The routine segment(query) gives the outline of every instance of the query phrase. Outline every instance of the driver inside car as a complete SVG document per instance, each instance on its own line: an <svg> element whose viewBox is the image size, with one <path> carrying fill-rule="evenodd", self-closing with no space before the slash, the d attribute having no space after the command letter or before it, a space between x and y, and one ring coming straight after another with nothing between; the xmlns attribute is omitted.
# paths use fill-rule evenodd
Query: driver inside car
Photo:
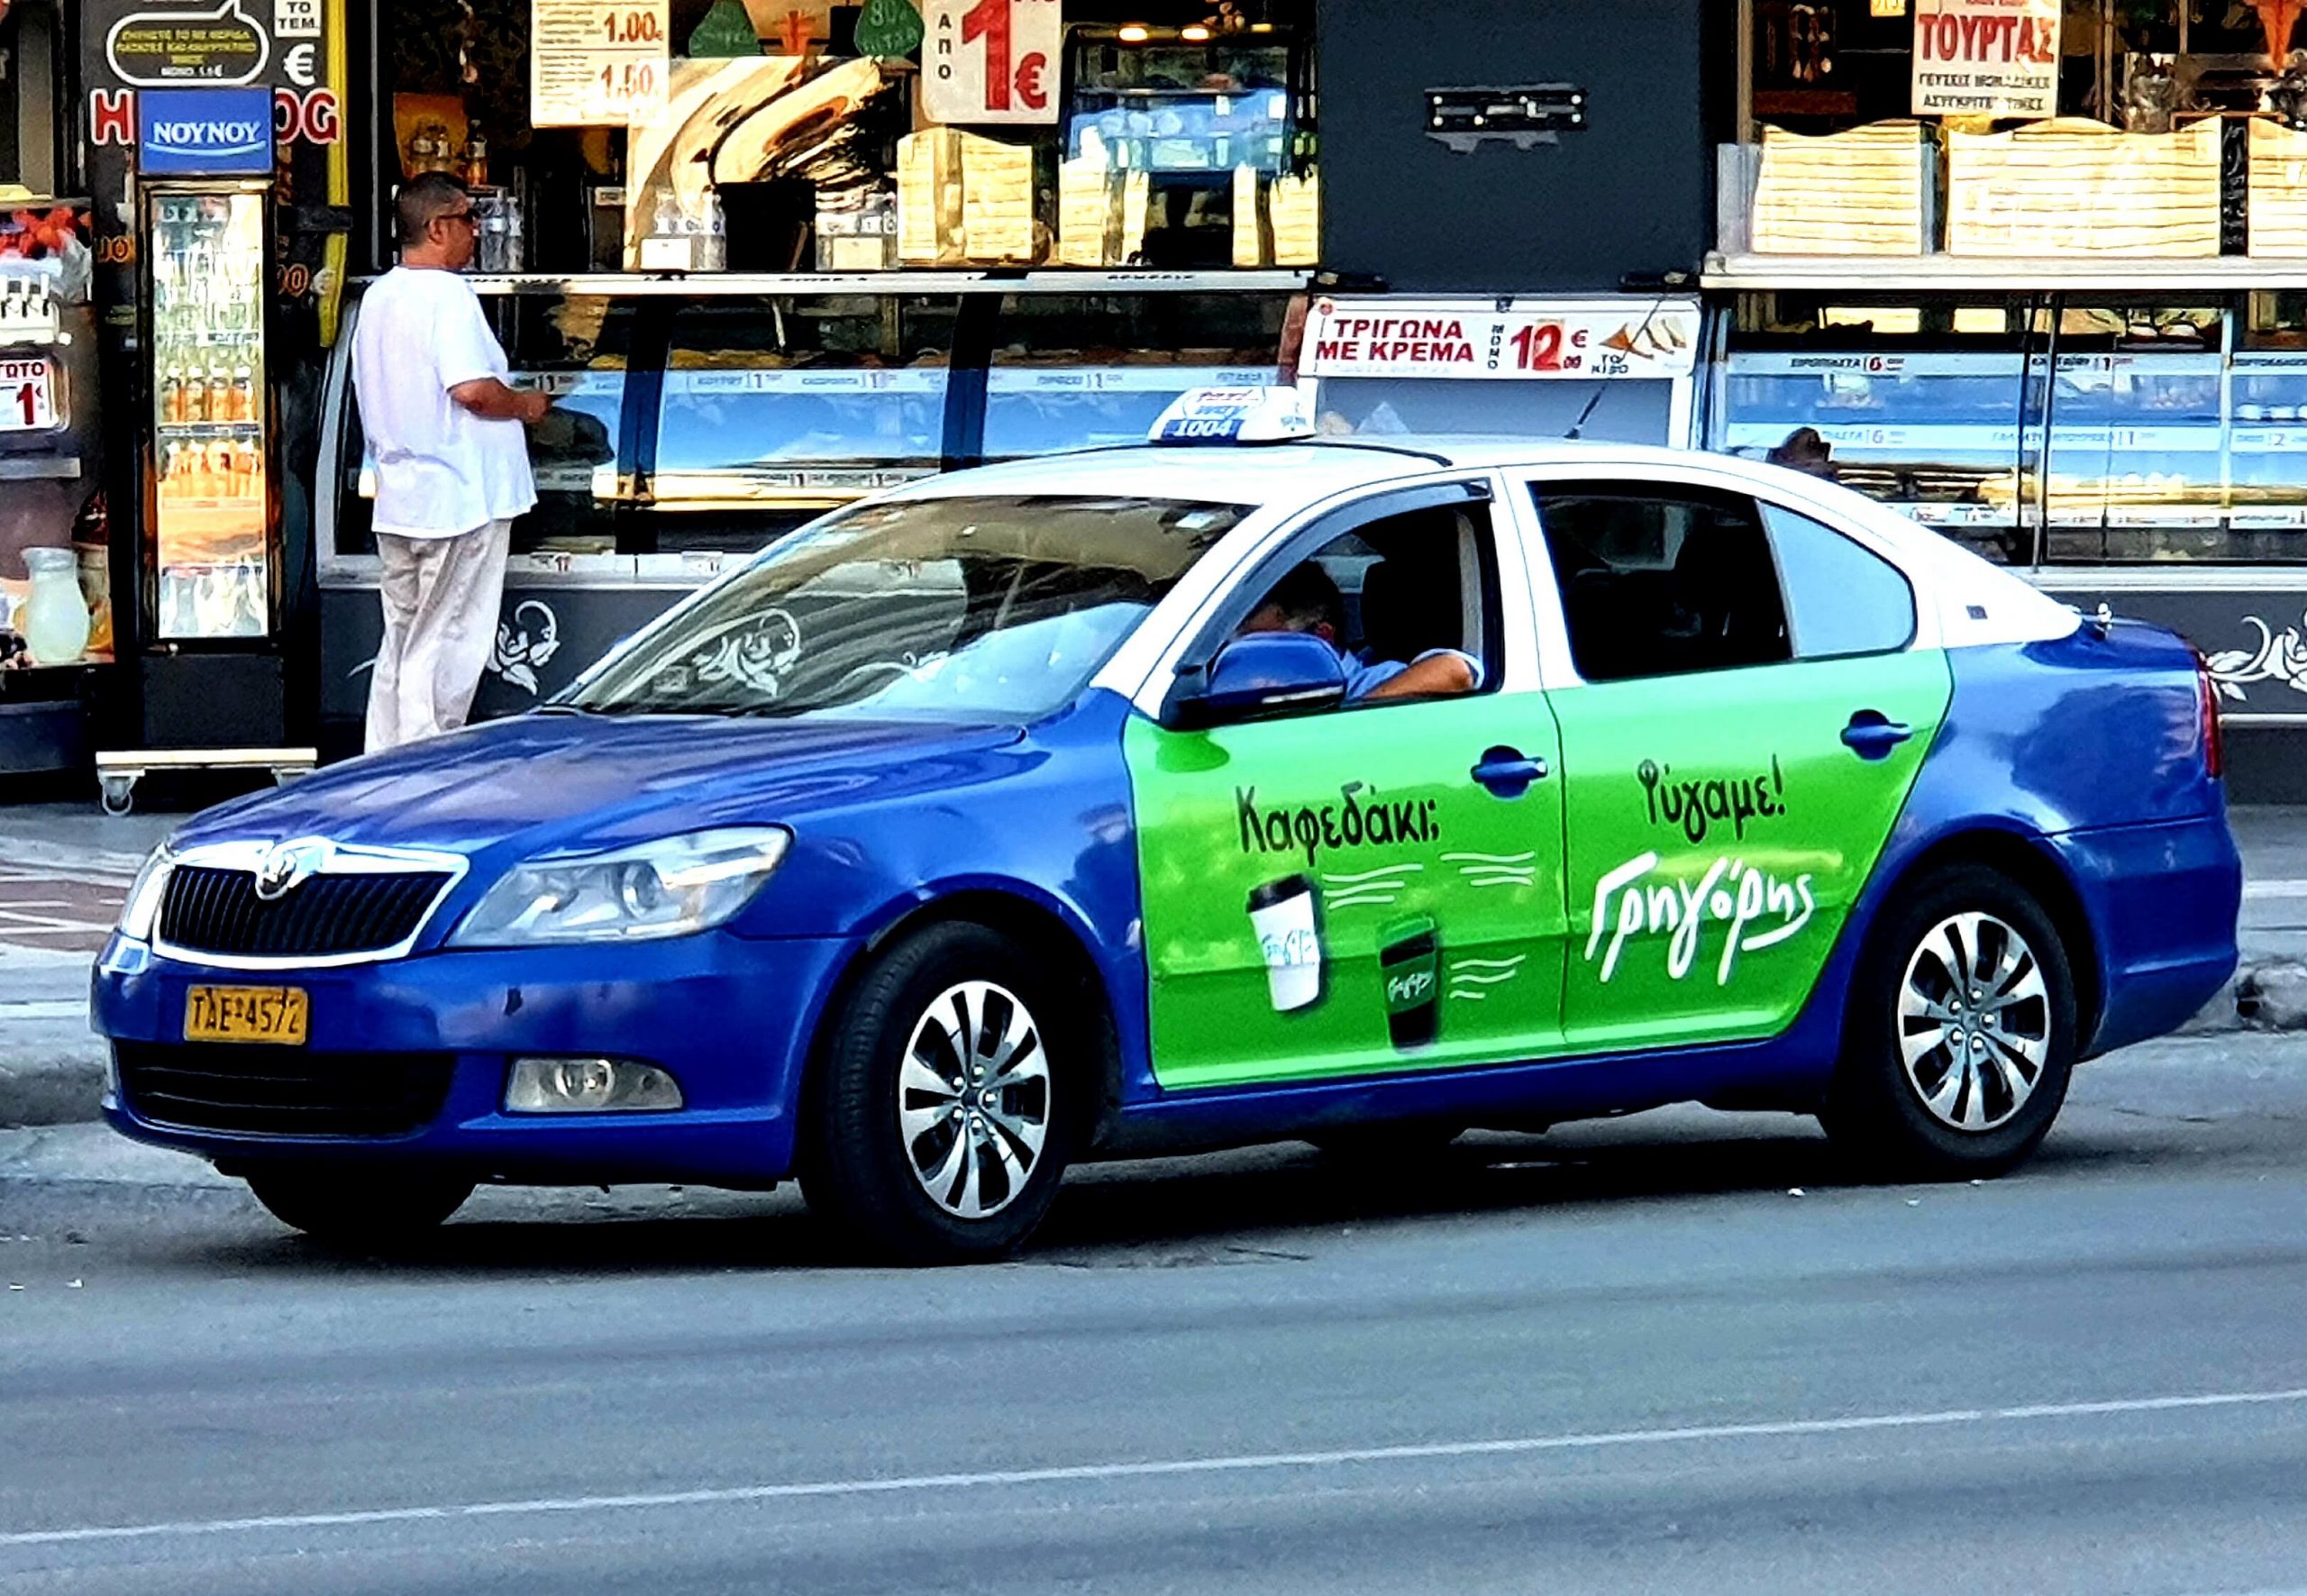
<svg viewBox="0 0 2307 1596"><path fill-rule="evenodd" d="M1483 681L1483 666L1475 657L1457 649L1428 649L1407 663L1397 661L1368 661L1339 643L1345 631L1344 597L1334 580L1317 564L1308 561L1286 574L1239 628L1239 635L1290 631L1317 636L1339 650L1346 679L1348 702L1465 695L1479 690Z"/></svg>

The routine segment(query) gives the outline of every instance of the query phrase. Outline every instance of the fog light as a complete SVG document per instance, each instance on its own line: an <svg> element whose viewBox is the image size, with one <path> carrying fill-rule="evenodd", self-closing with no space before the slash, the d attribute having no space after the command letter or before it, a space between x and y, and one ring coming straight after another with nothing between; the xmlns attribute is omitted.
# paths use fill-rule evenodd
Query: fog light
<svg viewBox="0 0 2307 1596"><path fill-rule="evenodd" d="M508 1113L660 1112L681 1108L681 1094L671 1075L654 1066L601 1058L518 1058L514 1061L504 1103Z"/></svg>

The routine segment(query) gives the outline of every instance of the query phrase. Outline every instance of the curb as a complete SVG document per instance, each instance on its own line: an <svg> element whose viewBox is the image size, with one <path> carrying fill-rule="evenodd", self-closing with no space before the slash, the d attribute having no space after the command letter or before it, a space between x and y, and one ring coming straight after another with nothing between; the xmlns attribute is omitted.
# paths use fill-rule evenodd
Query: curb
<svg viewBox="0 0 2307 1596"><path fill-rule="evenodd" d="M2229 990L2236 1017L2232 1028L2285 1032L2307 1030L2307 962L2284 957L2243 965Z"/></svg>
<svg viewBox="0 0 2307 1596"><path fill-rule="evenodd" d="M0 1060L0 1126L41 1126L83 1123L96 1119L105 1072L105 1045L91 1035L83 1039L40 1047Z"/></svg>
<svg viewBox="0 0 2307 1596"><path fill-rule="evenodd" d="M0 864L41 871L58 871L75 877L87 876L107 878L107 884L127 885L143 866L147 854L94 849L18 837L0 839Z"/></svg>

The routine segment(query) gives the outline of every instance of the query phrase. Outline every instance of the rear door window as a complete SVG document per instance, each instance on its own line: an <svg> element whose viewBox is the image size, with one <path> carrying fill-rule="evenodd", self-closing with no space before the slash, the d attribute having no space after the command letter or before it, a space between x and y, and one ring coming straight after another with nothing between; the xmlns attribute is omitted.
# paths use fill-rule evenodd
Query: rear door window
<svg viewBox="0 0 2307 1596"><path fill-rule="evenodd" d="M1746 497L1673 486L1540 482L1533 489L1564 607L1573 662L1585 680L1605 682L1783 662L1792 657L1786 611L1768 537L1755 501Z"/></svg>

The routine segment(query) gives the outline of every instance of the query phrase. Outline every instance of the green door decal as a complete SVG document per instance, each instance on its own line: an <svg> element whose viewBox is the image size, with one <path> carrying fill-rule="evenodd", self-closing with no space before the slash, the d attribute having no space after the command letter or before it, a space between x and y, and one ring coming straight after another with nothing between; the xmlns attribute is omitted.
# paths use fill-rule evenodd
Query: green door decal
<svg viewBox="0 0 2307 1596"><path fill-rule="evenodd" d="M1564 1021L1569 1044L1579 1052L1755 1038L1781 1031L1801 1010L1904 804L1952 695L1944 653L1921 651L1583 686L1552 694L1564 750L1571 933ZM1855 715L1905 725L1913 734L1880 759L1863 758L1842 740Z"/></svg>
<svg viewBox="0 0 2307 1596"><path fill-rule="evenodd" d="M1137 825L1155 1077L1165 1089L1233 1085L1475 1064L1559 1050L1566 913L1563 896L1561 787L1550 775L1514 797L1495 796L1470 773L1491 749L1509 749L1558 770L1557 735L1545 698L1532 692L1385 706L1187 734L1134 719L1125 738Z"/></svg>

